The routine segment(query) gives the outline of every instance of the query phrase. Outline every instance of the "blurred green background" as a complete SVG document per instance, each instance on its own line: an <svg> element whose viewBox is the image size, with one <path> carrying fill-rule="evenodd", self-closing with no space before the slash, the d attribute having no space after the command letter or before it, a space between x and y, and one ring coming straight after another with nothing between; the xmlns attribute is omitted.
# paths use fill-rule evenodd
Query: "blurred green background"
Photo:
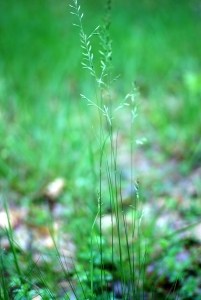
<svg viewBox="0 0 201 300"><path fill-rule="evenodd" d="M68 169L72 167L76 177L82 166L86 168L86 160L81 158L80 149L86 149L86 143L79 129L84 127L81 120L89 112L86 104L78 95L93 93L89 74L81 66L82 52L80 46L78 29L71 24L77 22L70 12L70 1L58 0L27 1L1 0L0 23L0 120L0 144L1 158L0 167L3 182L11 182L25 191L43 183L45 177L53 177L57 174L68 176ZM113 0L112 5L110 33L113 41L113 53L114 75L122 74L115 87L116 99L122 99L130 89L132 82L136 82L139 92L139 120L137 128L147 139L150 146L157 144L168 157L175 157L188 165L187 169L198 165L200 158L200 139L201 123L199 111L200 107L201 65L200 53L201 15L200 2L195 0L185 0L181 2L170 0L157 0L127 1ZM84 24L87 34L91 33L96 26L102 23L105 6L104 1L88 1L80 2L84 16ZM92 37L92 42L96 68L99 69L99 37ZM21 184L21 178L27 182Z"/></svg>
<svg viewBox="0 0 201 300"><path fill-rule="evenodd" d="M114 51L114 63L116 72L122 74L124 84L130 84L130 80L136 80L141 89L142 93L164 92L164 86L169 93L177 93L183 91L186 78L191 73L200 76L200 45L199 41L200 25L200 9L198 1L184 0L182 4L171 0L155 1L143 1L139 3L127 0L123 2L117 0L113 2L111 34ZM78 34L72 24L75 20L70 14L69 1L14 1L10 0L6 1L1 0L1 72L4 79L17 94L22 97L47 97L47 93L58 95L63 89L68 91L67 84L70 79L76 81L79 85L83 80L80 65L81 53L78 41ZM82 8L85 14L84 24L87 32L91 32L95 26L101 24L104 10L104 2L83 1ZM94 53L99 46L96 40ZM195 94L196 87L190 86Z"/></svg>

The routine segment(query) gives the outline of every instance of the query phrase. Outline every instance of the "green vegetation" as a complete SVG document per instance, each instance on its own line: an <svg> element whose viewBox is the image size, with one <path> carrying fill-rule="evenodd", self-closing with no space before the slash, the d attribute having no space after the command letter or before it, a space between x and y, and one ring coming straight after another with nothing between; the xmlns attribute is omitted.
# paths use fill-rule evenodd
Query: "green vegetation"
<svg viewBox="0 0 201 300"><path fill-rule="evenodd" d="M199 224L201 188L199 183L201 150L199 101L201 97L200 26L201 15L199 1L183 1L182 5L173 0L155 1L119 1L103 3L83 1L80 11L76 3L62 0L55 1L47 0L41 1L1 1L0 24L0 199L0 243L1 247L0 280L0 299L72 299L199 299L201 286L199 265L200 243ZM6 213L10 221L5 229Z"/></svg>

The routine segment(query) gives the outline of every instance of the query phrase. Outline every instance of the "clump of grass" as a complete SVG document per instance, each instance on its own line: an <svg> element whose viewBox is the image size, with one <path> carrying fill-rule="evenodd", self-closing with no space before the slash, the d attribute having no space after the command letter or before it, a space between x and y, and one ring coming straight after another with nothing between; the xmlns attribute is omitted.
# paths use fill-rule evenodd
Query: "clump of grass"
<svg viewBox="0 0 201 300"><path fill-rule="evenodd" d="M112 85L117 79L112 77L112 43L109 34L110 21L111 1L107 1L106 13L102 27L96 27L94 31L88 35L85 33L83 23L83 14L77 0L74 0L71 13L76 16L77 21L74 25L79 28L80 33L81 47L83 50L83 57L82 66L89 71L93 78L94 98L92 99L85 95L81 94L81 97L87 102L88 106L93 107L98 115L99 121L99 127L98 131L94 133L94 137L97 141L99 146L98 211L93 224L91 232L91 240L90 269L89 274L91 293L92 297L97 297L98 294L103 296L106 292L105 281L108 285L105 264L105 242L109 248L110 261L113 268L118 263L118 273L117 277L120 283L119 286L122 299L132 298L137 300L143 290L143 268L144 252L141 247L140 234L140 223L142 215L138 210L139 196L137 183L131 182L131 189L134 186L136 193L132 197L130 209L132 212L132 225L128 228L122 197L121 178L121 174L119 174L117 165L118 151L117 141L118 135L118 128L115 128L115 122L116 112L125 108L129 108L128 122L130 122L130 154L132 158L133 146L133 130L134 120L136 116L136 104L135 100L136 92L136 87L134 86L129 94L117 105L112 96ZM100 39L101 50L100 51L100 60L101 70L99 76L94 67L94 57L91 44L91 39L94 35L98 35ZM110 220L111 224L109 242L107 233L104 237L102 221L105 213L105 193L109 194ZM94 253L99 256L100 277L99 278L99 287L96 289L94 285L94 276L96 268L94 260ZM110 285L114 286L115 280L115 271L112 268L111 273ZM105 178L107 178L107 187L106 192L103 183ZM133 163L131 158L131 177L133 174ZM94 233L96 226L96 235Z"/></svg>

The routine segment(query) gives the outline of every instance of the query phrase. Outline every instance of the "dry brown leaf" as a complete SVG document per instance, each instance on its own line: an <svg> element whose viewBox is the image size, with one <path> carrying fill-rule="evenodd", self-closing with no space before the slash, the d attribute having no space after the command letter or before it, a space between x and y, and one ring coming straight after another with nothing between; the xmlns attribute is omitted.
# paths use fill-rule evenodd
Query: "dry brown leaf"
<svg viewBox="0 0 201 300"><path fill-rule="evenodd" d="M24 209L19 209L11 208L13 209L8 209L8 213L9 221L12 229L19 225L26 216L28 212L27 210L23 208ZM9 226L7 215L6 211L0 211L0 227L8 228Z"/></svg>
<svg viewBox="0 0 201 300"><path fill-rule="evenodd" d="M65 186L66 182L64 178L58 178L56 179L52 182L48 184L44 191L44 197L45 195L48 199L52 200L56 200L55 199L60 196Z"/></svg>
<svg viewBox="0 0 201 300"><path fill-rule="evenodd" d="M31 227L33 228L32 232L34 245L39 245L46 248L53 249L55 246L48 226L39 226L35 227ZM53 231L53 235L56 242L58 237L59 226L58 222L54 222L52 227Z"/></svg>

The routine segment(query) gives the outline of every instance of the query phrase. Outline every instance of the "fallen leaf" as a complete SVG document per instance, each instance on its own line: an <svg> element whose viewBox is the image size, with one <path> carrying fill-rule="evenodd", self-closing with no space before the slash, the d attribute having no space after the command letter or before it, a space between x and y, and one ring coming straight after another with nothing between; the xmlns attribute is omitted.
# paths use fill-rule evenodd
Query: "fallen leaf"
<svg viewBox="0 0 201 300"><path fill-rule="evenodd" d="M8 209L8 217L6 211L0 211L0 227L9 228L9 223L10 221L10 225L12 229L18 226L26 216L28 212L26 209L19 209L11 208L13 209ZM9 216L9 221L8 223L8 218Z"/></svg>
<svg viewBox="0 0 201 300"><path fill-rule="evenodd" d="M44 196L53 201L58 197L60 196L64 188L66 183L64 178L58 178L56 179L52 182L48 184L44 191Z"/></svg>

